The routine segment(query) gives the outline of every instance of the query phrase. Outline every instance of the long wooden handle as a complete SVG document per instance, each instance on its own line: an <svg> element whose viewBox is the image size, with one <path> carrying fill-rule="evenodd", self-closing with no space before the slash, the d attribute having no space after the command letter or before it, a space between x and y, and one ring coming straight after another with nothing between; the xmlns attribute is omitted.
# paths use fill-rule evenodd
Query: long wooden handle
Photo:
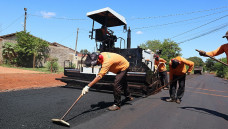
<svg viewBox="0 0 228 129"><path fill-rule="evenodd" d="M162 86L153 92L151 93L154 94L158 91L167 86L173 82L176 81L181 78L187 75L185 74L183 75L182 75L179 77L173 80Z"/></svg>
<svg viewBox="0 0 228 129"><path fill-rule="evenodd" d="M223 64L224 65L228 66L228 64L225 63L213 57L206 54L204 55L214 60ZM200 50L196 49L195 50L199 52L200 52Z"/></svg>
<svg viewBox="0 0 228 129"><path fill-rule="evenodd" d="M61 120L67 115L72 108L78 101L83 95L81 94L77 99L71 106L66 113L62 116Z"/></svg>

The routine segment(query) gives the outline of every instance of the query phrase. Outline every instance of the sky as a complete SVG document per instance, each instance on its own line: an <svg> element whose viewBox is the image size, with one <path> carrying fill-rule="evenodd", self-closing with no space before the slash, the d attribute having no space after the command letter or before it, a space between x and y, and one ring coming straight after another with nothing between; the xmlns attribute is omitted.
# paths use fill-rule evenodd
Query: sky
<svg viewBox="0 0 228 129"><path fill-rule="evenodd" d="M153 0L1 0L0 17L0 36L22 31L24 30L24 8L27 8L26 31L37 37L39 37L49 42L56 42L68 47L75 49L76 43L77 29L79 29L78 34L77 50L86 49L93 53L96 45L94 38L92 41L89 37L89 32L92 28L92 20L85 15L89 12L108 7L123 16L126 20L128 29L130 27L132 31L131 35L132 41L131 47L135 48L141 44L145 43L149 40L160 40L161 42L165 39L169 39L179 44L179 46L182 50L182 57L187 58L195 56L200 57L198 53L194 50L197 49L207 51L211 51L228 42L225 38L221 38L228 30L228 0L161 0L163 1ZM118 37L127 38L127 33L123 33L123 26L119 27L114 27L108 28L114 31L114 34ZM98 23L95 23L95 29L99 28L102 26ZM227 55L223 54L215 58L222 58ZM118 39L116 46L119 46L120 42ZM205 61L207 57L201 57Z"/></svg>

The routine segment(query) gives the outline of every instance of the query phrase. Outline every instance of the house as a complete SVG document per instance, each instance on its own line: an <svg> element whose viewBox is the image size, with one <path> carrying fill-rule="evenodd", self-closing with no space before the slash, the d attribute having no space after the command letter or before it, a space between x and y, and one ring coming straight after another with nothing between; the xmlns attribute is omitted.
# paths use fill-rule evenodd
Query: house
<svg viewBox="0 0 228 129"><path fill-rule="evenodd" d="M49 57L52 58L58 58L58 64L63 67L64 66L64 62L65 60L69 60L73 62L77 68L78 66L78 62L80 62L82 55L83 54L78 54L78 52L77 51L77 56L75 56L75 50L74 50L70 48L55 42L53 43L51 43L47 41L49 44ZM8 42L13 43L17 43L16 38L16 33L11 33L13 34L9 34L1 36L0 37L0 63L4 62L3 61L2 52L2 47L4 43ZM44 60L42 65L45 65L46 61L45 62ZM38 38L37 36L36 38Z"/></svg>

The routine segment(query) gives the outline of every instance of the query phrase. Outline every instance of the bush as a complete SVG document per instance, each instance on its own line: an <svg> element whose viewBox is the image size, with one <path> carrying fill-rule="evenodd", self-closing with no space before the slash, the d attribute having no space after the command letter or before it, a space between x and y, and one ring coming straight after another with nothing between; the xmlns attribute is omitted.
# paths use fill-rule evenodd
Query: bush
<svg viewBox="0 0 228 129"><path fill-rule="evenodd" d="M7 42L3 44L2 48L3 50L2 49L3 62L6 64L12 65L10 64L16 64L16 57L17 55L15 51L15 46L17 46L13 43Z"/></svg>
<svg viewBox="0 0 228 129"><path fill-rule="evenodd" d="M59 66L57 61L59 60L56 58L52 58L54 59L49 59L51 60L47 62L47 69L52 72L56 72L55 73L59 71Z"/></svg>
<svg viewBox="0 0 228 129"><path fill-rule="evenodd" d="M225 76L225 79L228 79L228 70Z"/></svg>
<svg viewBox="0 0 228 129"><path fill-rule="evenodd" d="M223 78L225 78L227 76L228 70L227 66L224 65L218 62L216 62L215 65L215 67L217 71L216 76ZM226 62L227 62L226 59L227 58L222 58L221 61Z"/></svg>

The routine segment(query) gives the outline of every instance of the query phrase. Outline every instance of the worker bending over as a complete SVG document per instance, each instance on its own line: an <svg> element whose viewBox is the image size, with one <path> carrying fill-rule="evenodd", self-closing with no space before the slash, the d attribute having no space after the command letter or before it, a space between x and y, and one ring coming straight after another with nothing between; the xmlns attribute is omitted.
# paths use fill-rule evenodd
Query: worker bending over
<svg viewBox="0 0 228 129"><path fill-rule="evenodd" d="M160 56L156 54L154 55L155 59L155 68L158 70L160 78L161 84L163 86L167 84L168 83L167 72L166 65L165 64L167 61L162 58L158 57ZM162 89L167 90L169 89L168 85Z"/></svg>
<svg viewBox="0 0 228 129"><path fill-rule="evenodd" d="M171 59L171 60L169 64L170 72L169 76L170 78L170 83L171 81L169 93L170 93L170 98L165 100L168 102L175 102L179 104L181 103L181 100L184 94L185 89L185 85L186 75L187 74L189 75L191 71L192 71L194 66L194 62L187 60L179 56L175 57L177 58ZM179 82L179 87L176 95L177 81ZM189 66L188 70L186 70L186 66L184 65L188 65Z"/></svg>
<svg viewBox="0 0 228 129"><path fill-rule="evenodd" d="M95 84L109 71L115 73L116 75L114 82L114 93L113 91L114 97L114 104L108 108L108 109L112 111L119 110L121 105L121 89L123 88L124 91L125 101L131 101L134 99L131 96L127 82L127 73L129 66L129 62L122 56L118 54L109 52L103 52L99 54L94 52L95 53L89 54L85 61L85 62L87 66L93 66L101 64L101 69L97 76L95 77L93 81L88 84L88 85L84 87L82 91L82 95L86 94L89 90L89 88L93 86Z"/></svg>
<svg viewBox="0 0 228 129"><path fill-rule="evenodd" d="M225 52L227 57L227 65L228 63L228 43L226 44L224 44L220 46L220 47L215 50L210 52L206 52L201 50L199 53L201 56L205 56L208 55L213 57L214 56L220 55L221 54ZM228 30L225 35L225 36L222 37L225 38L228 40Z"/></svg>

